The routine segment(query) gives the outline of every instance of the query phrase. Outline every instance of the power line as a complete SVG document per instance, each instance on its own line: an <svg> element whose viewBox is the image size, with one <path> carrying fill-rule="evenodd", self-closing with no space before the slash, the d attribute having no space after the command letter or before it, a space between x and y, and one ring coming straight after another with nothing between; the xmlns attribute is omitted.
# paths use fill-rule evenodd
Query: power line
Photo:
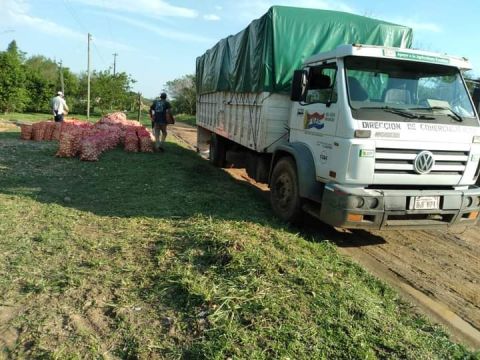
<svg viewBox="0 0 480 360"><path fill-rule="evenodd" d="M108 65L107 64L107 63L101 54L101 53L96 45L95 41L93 41L93 45L104 66Z"/></svg>
<svg viewBox="0 0 480 360"><path fill-rule="evenodd" d="M106 21L107 27L109 34L109 40L113 43L114 36L113 35L111 26L110 21ZM107 8L105 0L101 1L103 2L104 8Z"/></svg>
<svg viewBox="0 0 480 360"><path fill-rule="evenodd" d="M83 31L89 34L91 34L90 33L86 27L84 26L76 15L71 4L66 0L63 1L63 2L66 8L75 21ZM92 42L94 48L99 57L105 67L107 63L101 54L101 53L95 43L96 42Z"/></svg>
<svg viewBox="0 0 480 360"><path fill-rule="evenodd" d="M63 1L66 8L77 23L83 31L88 33L88 31L83 25L77 17L75 13L71 7L71 4L66 0Z"/></svg>

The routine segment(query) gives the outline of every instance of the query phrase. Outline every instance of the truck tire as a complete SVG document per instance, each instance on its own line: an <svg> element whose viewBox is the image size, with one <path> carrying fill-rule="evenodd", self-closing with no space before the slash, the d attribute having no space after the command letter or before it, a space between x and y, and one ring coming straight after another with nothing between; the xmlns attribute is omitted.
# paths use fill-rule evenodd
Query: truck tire
<svg viewBox="0 0 480 360"><path fill-rule="evenodd" d="M272 173L270 185L270 197L272 209L277 216L283 220L292 223L299 223L302 218L301 199L299 195L298 181L297 176L296 166L292 158L286 157L279 160L275 166Z"/></svg>
<svg viewBox="0 0 480 360"><path fill-rule="evenodd" d="M226 144L225 139L218 135L214 133L211 138L209 146L210 150L209 151L209 157L210 161L214 166L219 167L224 167L226 160Z"/></svg>

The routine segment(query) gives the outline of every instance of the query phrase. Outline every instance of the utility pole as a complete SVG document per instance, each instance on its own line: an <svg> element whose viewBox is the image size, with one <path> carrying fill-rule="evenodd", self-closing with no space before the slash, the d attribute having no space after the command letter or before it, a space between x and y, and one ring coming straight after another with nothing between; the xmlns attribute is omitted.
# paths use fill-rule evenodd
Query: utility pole
<svg viewBox="0 0 480 360"><path fill-rule="evenodd" d="M88 53L87 72L87 118L89 121L90 113L90 64L91 60L90 55L90 49L91 35L92 34L88 33Z"/></svg>
<svg viewBox="0 0 480 360"><path fill-rule="evenodd" d="M140 123L141 111L142 102L141 98L141 94L139 91L138 96L138 106L137 121L139 121Z"/></svg>
<svg viewBox="0 0 480 360"><path fill-rule="evenodd" d="M63 70L62 65L62 61L59 62L60 74L61 90L64 95L65 95L64 82Z"/></svg>
<svg viewBox="0 0 480 360"><path fill-rule="evenodd" d="M116 73L116 58L118 55L119 54L115 53L113 55L114 57L113 70L113 74L115 77Z"/></svg>

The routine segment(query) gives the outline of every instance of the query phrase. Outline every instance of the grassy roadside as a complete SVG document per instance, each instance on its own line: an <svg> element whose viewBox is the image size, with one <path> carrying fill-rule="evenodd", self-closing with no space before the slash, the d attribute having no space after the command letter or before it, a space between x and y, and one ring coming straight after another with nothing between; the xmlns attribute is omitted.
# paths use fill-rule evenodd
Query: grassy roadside
<svg viewBox="0 0 480 360"><path fill-rule="evenodd" d="M123 358L247 359L386 358L419 359L476 357L461 346L450 342L441 329L414 315L392 290L340 256L322 234L306 239L272 218L267 203L248 187L243 186L177 144L168 142L165 154L129 154L119 150L108 152L95 164L53 157L57 144L18 141L18 132L0 132L0 357L89 358L107 358L111 355Z"/></svg>
<svg viewBox="0 0 480 360"><path fill-rule="evenodd" d="M181 114L179 114L175 116L175 119L180 122L187 124L191 126L195 126L196 124L196 117L193 115Z"/></svg>

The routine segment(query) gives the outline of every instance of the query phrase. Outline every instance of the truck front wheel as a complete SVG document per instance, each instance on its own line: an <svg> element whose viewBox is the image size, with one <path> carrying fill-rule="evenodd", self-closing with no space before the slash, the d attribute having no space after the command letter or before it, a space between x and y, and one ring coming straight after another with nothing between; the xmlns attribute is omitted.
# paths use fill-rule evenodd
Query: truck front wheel
<svg viewBox="0 0 480 360"><path fill-rule="evenodd" d="M271 205L275 214L280 218L285 221L293 223L298 223L302 217L301 203L301 199L299 195L298 183L295 163L291 158L287 157L279 160L273 169L270 185L270 195Z"/></svg>

